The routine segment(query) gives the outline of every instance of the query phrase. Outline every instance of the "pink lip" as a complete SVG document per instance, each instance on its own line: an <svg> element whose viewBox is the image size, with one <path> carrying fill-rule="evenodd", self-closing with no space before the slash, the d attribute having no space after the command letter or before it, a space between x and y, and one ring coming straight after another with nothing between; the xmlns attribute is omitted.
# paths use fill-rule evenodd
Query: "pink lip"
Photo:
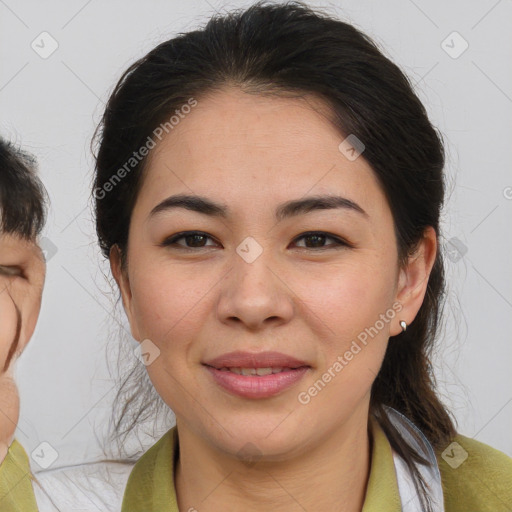
<svg viewBox="0 0 512 512"><path fill-rule="evenodd" d="M236 395L254 399L271 397L285 390L301 380L310 367L307 363L278 352L265 352L255 353L235 351L217 357L203 364L212 376L215 382L224 389ZM228 370L225 368L268 368L283 367L283 372L262 376L249 376L239 375Z"/></svg>
<svg viewBox="0 0 512 512"><path fill-rule="evenodd" d="M262 376L249 376L239 375L228 370L221 370L207 365L206 368L213 377L216 383L226 390L236 395L246 398L265 398L273 396L292 386L302 378L309 368L305 366L299 368L286 370L279 373Z"/></svg>
<svg viewBox="0 0 512 512"><path fill-rule="evenodd" d="M228 353L224 354L203 363L207 365L218 369L225 368L239 367L244 368L262 368L271 367L296 368L310 366L305 362L284 354L277 352L269 351L257 353L238 351Z"/></svg>

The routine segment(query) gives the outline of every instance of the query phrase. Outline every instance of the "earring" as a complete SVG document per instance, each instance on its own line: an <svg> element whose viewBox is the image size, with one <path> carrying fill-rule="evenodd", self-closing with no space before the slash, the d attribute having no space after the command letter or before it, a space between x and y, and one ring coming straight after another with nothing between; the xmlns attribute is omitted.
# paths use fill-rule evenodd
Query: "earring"
<svg viewBox="0 0 512 512"><path fill-rule="evenodd" d="M402 329L402 332L405 332L407 328L407 323L404 321L402 320L399 322Z"/></svg>

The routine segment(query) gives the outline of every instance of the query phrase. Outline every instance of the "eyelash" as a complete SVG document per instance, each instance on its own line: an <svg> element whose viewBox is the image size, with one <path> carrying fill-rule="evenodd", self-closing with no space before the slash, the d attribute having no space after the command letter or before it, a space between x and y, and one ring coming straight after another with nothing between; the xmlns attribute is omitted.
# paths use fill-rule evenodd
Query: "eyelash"
<svg viewBox="0 0 512 512"><path fill-rule="evenodd" d="M300 249L308 249L316 251L319 251L327 249L339 249L345 247L350 248L354 247L345 240L341 238L322 231L310 231L302 234L295 238L294 242L309 236L324 236L335 241L334 247L328 247L330 246L316 248L300 247ZM171 236L166 239L159 245L163 247L175 246L176 247L185 250L195 251L195 249L201 249L213 246L206 246L195 248L181 246L175 243L179 240L188 236L200 235L213 240L215 239L204 232L196 231L184 231Z"/></svg>

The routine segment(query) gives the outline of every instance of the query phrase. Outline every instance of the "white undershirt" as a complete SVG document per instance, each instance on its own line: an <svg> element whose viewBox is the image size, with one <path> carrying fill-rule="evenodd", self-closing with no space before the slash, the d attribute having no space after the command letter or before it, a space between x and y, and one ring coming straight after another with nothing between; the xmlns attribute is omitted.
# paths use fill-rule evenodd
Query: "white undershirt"
<svg viewBox="0 0 512 512"><path fill-rule="evenodd" d="M42 471L34 473L35 478L40 482L46 493L34 481L33 486L37 504L40 512L119 512L121 508L123 495L127 480L134 464L114 463L99 462Z"/></svg>

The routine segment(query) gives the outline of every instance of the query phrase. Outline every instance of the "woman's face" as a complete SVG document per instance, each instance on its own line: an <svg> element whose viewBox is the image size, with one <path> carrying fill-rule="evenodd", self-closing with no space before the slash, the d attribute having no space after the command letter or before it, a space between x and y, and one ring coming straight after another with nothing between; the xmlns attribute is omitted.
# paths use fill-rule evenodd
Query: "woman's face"
<svg viewBox="0 0 512 512"><path fill-rule="evenodd" d="M19 400L12 373L13 360L22 352L29 340L35 328L40 308L46 267L41 250L35 242L26 240L13 235L0 232L0 412L0 462L4 457L8 446L12 440L19 414Z"/></svg>
<svg viewBox="0 0 512 512"><path fill-rule="evenodd" d="M227 89L201 100L154 149L131 218L126 272L120 272L118 257L113 250L113 271L122 289L124 303L135 339L141 341L150 378L159 394L175 413L179 428L186 428L222 451L236 456L248 441L269 458L284 458L296 455L350 424L359 425L367 419L370 389L382 362L389 337L401 332L399 320L412 321L421 303L426 282L421 265L410 274L398 269L396 240L390 208L372 170L364 158L340 145L344 138L319 112L323 104L313 99L269 98ZM223 216L214 208L171 207L170 198L177 195L198 196L225 209ZM339 203L329 205L289 206L318 196L341 197ZM242 368L260 368L261 375L239 375ZM170 239L184 231L199 231L200 235ZM234 352L243 352L241 360L229 356Z"/></svg>

